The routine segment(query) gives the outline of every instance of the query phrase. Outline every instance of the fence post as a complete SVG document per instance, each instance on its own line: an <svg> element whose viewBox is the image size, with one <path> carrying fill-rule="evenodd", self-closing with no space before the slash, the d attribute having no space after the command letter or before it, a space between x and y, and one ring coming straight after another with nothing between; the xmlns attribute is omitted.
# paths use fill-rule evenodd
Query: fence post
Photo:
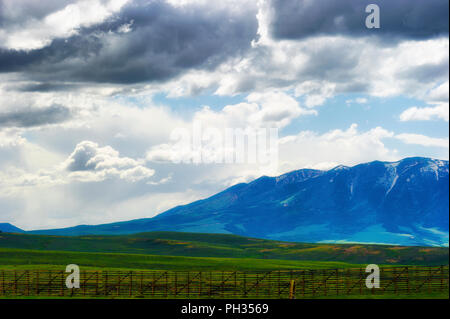
<svg viewBox="0 0 450 319"><path fill-rule="evenodd" d="M105 278L104 289L104 293L106 297L108 294L108 274L106 270L105 273Z"/></svg>
<svg viewBox="0 0 450 319"><path fill-rule="evenodd" d="M88 285L87 280L88 282L88 278L85 278L89 275L84 271L83 270L80 274L81 283L80 283L82 286L83 296L87 295L86 294L86 289Z"/></svg>
<svg viewBox="0 0 450 319"><path fill-rule="evenodd" d="M174 293L176 297L177 294L177 272L175 272L174 275Z"/></svg>
<svg viewBox="0 0 450 319"><path fill-rule="evenodd" d="M152 288L152 296L154 296L155 292L155 286L156 282L155 284L156 276L154 272L153 273ZM162 276L165 274L161 275Z"/></svg>
<svg viewBox="0 0 450 319"><path fill-rule="evenodd" d="M224 272L222 269L222 283L221 287L222 285L221 294L221 295L223 299L223 295L225 291L225 279Z"/></svg>
<svg viewBox="0 0 450 319"><path fill-rule="evenodd" d="M118 297L120 295L120 291L121 277L120 270L118 273L118 278L117 289L117 293Z"/></svg>
<svg viewBox="0 0 450 319"><path fill-rule="evenodd" d="M140 289L139 287L140 291L140 295L143 295L143 271L141 271L140 282Z"/></svg>
<svg viewBox="0 0 450 319"><path fill-rule="evenodd" d="M347 292L348 296L350 293L349 285L350 275L350 269L347 268L347 275L345 281L345 288Z"/></svg>
<svg viewBox="0 0 450 319"><path fill-rule="evenodd" d="M417 293L422 291L422 285L420 280L421 280L423 269L416 266L414 271L415 273L413 278L413 282L416 284L413 284L414 290Z"/></svg>
<svg viewBox="0 0 450 319"><path fill-rule="evenodd" d="M237 291L237 271L235 271L234 274L234 289L237 294L238 289Z"/></svg>
<svg viewBox="0 0 450 319"><path fill-rule="evenodd" d="M130 271L130 286L129 295L132 296L133 286L133 273L134 272Z"/></svg>
<svg viewBox="0 0 450 319"><path fill-rule="evenodd" d="M257 272L256 274L256 296L258 296L259 292L259 276Z"/></svg>
<svg viewBox="0 0 450 319"><path fill-rule="evenodd" d="M61 271L61 296L64 296L64 289L65 285L64 276L64 271Z"/></svg>
<svg viewBox="0 0 450 319"><path fill-rule="evenodd" d="M280 283L281 279L281 273L282 272L278 271L278 295L280 299L281 295L281 281Z"/></svg>
<svg viewBox="0 0 450 319"><path fill-rule="evenodd" d="M27 283L27 296L30 296L30 271L28 270L26 271Z"/></svg>
<svg viewBox="0 0 450 319"><path fill-rule="evenodd" d="M15 269L14 272L14 294L17 294L17 273Z"/></svg>
<svg viewBox="0 0 450 319"><path fill-rule="evenodd" d="M39 295L39 271L36 271L36 294Z"/></svg>
<svg viewBox="0 0 450 319"><path fill-rule="evenodd" d="M51 281L52 277L52 273L51 269L48 273L48 291L47 289L48 295L51 295Z"/></svg>
<svg viewBox="0 0 450 319"><path fill-rule="evenodd" d="M295 299L295 280L291 280L290 283L290 290L289 299Z"/></svg>
<svg viewBox="0 0 450 319"><path fill-rule="evenodd" d="M360 295L362 295L362 288L363 276L363 272L362 268L360 268L359 275L359 285Z"/></svg>
<svg viewBox="0 0 450 319"><path fill-rule="evenodd" d="M409 273L409 269L410 268L406 267L406 274L407 288L407 292L409 295L410 291L410 286Z"/></svg>
<svg viewBox="0 0 450 319"><path fill-rule="evenodd" d="M200 270L199 275L199 297L201 296L202 290L202 273Z"/></svg>
<svg viewBox="0 0 450 319"><path fill-rule="evenodd" d="M440 267L440 274L441 274L440 278L441 280L440 291L443 291L444 287L444 270L442 264Z"/></svg>
<svg viewBox="0 0 450 319"><path fill-rule="evenodd" d="M306 289L305 284L306 284L305 279L305 274L306 270L303 270L302 273L302 296L305 297L305 287Z"/></svg>
<svg viewBox="0 0 450 319"><path fill-rule="evenodd" d="M339 293L339 271L340 270L336 269L336 294L338 297Z"/></svg>
<svg viewBox="0 0 450 319"><path fill-rule="evenodd" d="M208 294L211 298L212 290L212 273L210 270L209 275L209 287Z"/></svg>
<svg viewBox="0 0 450 319"><path fill-rule="evenodd" d="M97 296L99 293L99 273L97 270L96 275L96 283L95 292Z"/></svg>
<svg viewBox="0 0 450 319"><path fill-rule="evenodd" d="M432 272L431 267L429 267L429 271L428 286L428 292L431 293L431 289L432 277Z"/></svg>
<svg viewBox="0 0 450 319"><path fill-rule="evenodd" d="M166 297L168 296L169 290L168 276L168 272L166 272L165 275L166 292Z"/></svg>
<svg viewBox="0 0 450 319"><path fill-rule="evenodd" d="M190 273L188 270L187 277L187 294L189 298L190 295Z"/></svg>
<svg viewBox="0 0 450 319"><path fill-rule="evenodd" d="M244 297L248 296L247 295L246 282L246 273L244 270L243 275L243 280L244 286L243 284L244 292Z"/></svg>
<svg viewBox="0 0 450 319"><path fill-rule="evenodd" d="M83 296L86 296L86 290L88 285L88 281L89 279L85 277L88 277L89 275L89 273L86 273L84 270L81 274L81 278L84 280L82 280L83 284Z"/></svg>
<svg viewBox="0 0 450 319"><path fill-rule="evenodd" d="M394 290L395 294L398 294L398 284L397 282L398 280L396 268L394 266L393 274L394 272Z"/></svg>

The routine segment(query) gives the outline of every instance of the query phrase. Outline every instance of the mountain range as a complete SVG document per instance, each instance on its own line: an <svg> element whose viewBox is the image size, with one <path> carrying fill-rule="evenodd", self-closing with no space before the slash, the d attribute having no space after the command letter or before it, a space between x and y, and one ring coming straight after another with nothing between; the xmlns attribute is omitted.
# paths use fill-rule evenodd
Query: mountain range
<svg viewBox="0 0 450 319"><path fill-rule="evenodd" d="M152 231L169 231L211 233L227 233L260 238L288 241L319 243L363 243L430 246L448 246L449 238L449 165L447 161L416 157L393 162L376 161L351 167L339 166L327 171L310 169L301 169L276 177L263 176L249 183L238 184L208 198L173 208L152 218L148 218L100 225L82 225L70 228L32 231L30 233L53 235L120 234L128 234Z"/></svg>
<svg viewBox="0 0 450 319"><path fill-rule="evenodd" d="M10 233L22 233L25 232L21 229L15 226L10 224L11 223L0 223L0 230L1 232Z"/></svg>

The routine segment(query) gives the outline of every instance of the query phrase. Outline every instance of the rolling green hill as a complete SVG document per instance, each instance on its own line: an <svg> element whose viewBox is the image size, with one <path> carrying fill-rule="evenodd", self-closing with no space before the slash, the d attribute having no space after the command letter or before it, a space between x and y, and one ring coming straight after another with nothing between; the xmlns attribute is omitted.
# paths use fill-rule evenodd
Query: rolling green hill
<svg viewBox="0 0 450 319"><path fill-rule="evenodd" d="M32 264L56 264L57 256L69 256L62 254L58 255L58 251L72 252L74 257L92 258L94 262L84 263L95 265L95 256L102 256L109 260L116 260L109 266L120 268L134 258L153 258L166 259L170 256L222 258L259 259L270 259L263 262L267 265L275 260L294 261L337 262L356 264L366 264L370 263L385 264L420 265L435 265L448 264L449 259L448 248L428 247L411 247L352 244L317 244L295 243L249 238L233 235L166 232L152 232L139 234L115 236L82 236L74 237L0 233L0 265L19 265L28 263L27 257ZM92 253L92 254L75 254L75 252ZM12 262L15 255L17 262ZM178 258L181 264L183 258ZM69 263L74 262L68 258ZM163 267L164 262L158 266Z"/></svg>
<svg viewBox="0 0 450 319"><path fill-rule="evenodd" d="M250 258L228 258L206 257L167 256L157 255L130 254L112 253L73 252L65 251L50 251L26 250L3 248L0 251L0 270L14 269L21 270L34 270L39 269L46 270L64 270L67 264L77 264L84 270L167 270L190 271L258 271L281 270L346 268L357 267L360 265L339 262L282 260L274 259L269 260Z"/></svg>

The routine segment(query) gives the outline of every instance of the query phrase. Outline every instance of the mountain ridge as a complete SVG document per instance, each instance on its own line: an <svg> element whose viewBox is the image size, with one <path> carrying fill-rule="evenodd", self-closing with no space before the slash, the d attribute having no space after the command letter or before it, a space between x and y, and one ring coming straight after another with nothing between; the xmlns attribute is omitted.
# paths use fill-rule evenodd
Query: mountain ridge
<svg viewBox="0 0 450 319"><path fill-rule="evenodd" d="M327 171L308 169L295 170L276 177L263 176L249 183L237 184L210 197L184 205L177 206L154 217L99 225L82 225L60 229L31 231L30 233L64 235L110 234L126 234L150 231L178 231L208 233L227 233L262 238L300 242L363 243L440 246L448 246L448 161L419 157L409 157L396 162L375 161L356 165L351 167L340 165Z"/></svg>
<svg viewBox="0 0 450 319"><path fill-rule="evenodd" d="M25 231L9 223L0 223L0 232L11 233L21 233L25 232Z"/></svg>

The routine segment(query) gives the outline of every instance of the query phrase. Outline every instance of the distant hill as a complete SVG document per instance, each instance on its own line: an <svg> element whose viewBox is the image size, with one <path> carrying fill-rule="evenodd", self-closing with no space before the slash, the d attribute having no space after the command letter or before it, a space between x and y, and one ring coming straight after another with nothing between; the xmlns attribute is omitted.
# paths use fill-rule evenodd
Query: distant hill
<svg viewBox="0 0 450 319"><path fill-rule="evenodd" d="M129 235L109 236L60 236L13 234L0 234L0 254L5 248L7 253L13 249L17 253L28 254L38 251L56 252L58 251L96 253L104 253L161 256L179 256L192 257L261 259L324 262L341 262L353 264L368 264L372 263L383 264L422 265L439 265L448 264L449 248L429 247L407 247L376 245L344 244L313 244L293 243L250 238L233 235L166 232L154 232ZM44 259L40 263L55 263L58 257ZM91 262L95 263L95 256ZM20 264L21 259L15 263ZM123 255L123 259L129 258Z"/></svg>
<svg viewBox="0 0 450 319"><path fill-rule="evenodd" d="M327 171L304 169L298 170L276 177L262 177L248 184L238 184L209 198L171 209L155 217L116 223L92 226L80 226L62 229L33 231L38 234L73 235L96 234L126 234L151 231L176 231L210 233L228 233L260 238L301 242L318 242L341 243L351 242L408 245L448 246L449 238L449 166L447 161L416 157L394 162L383 162L377 161L352 167L340 166Z"/></svg>
<svg viewBox="0 0 450 319"><path fill-rule="evenodd" d="M16 227L15 226L8 223L0 223L0 231L6 233L22 233L25 232L21 229Z"/></svg>

